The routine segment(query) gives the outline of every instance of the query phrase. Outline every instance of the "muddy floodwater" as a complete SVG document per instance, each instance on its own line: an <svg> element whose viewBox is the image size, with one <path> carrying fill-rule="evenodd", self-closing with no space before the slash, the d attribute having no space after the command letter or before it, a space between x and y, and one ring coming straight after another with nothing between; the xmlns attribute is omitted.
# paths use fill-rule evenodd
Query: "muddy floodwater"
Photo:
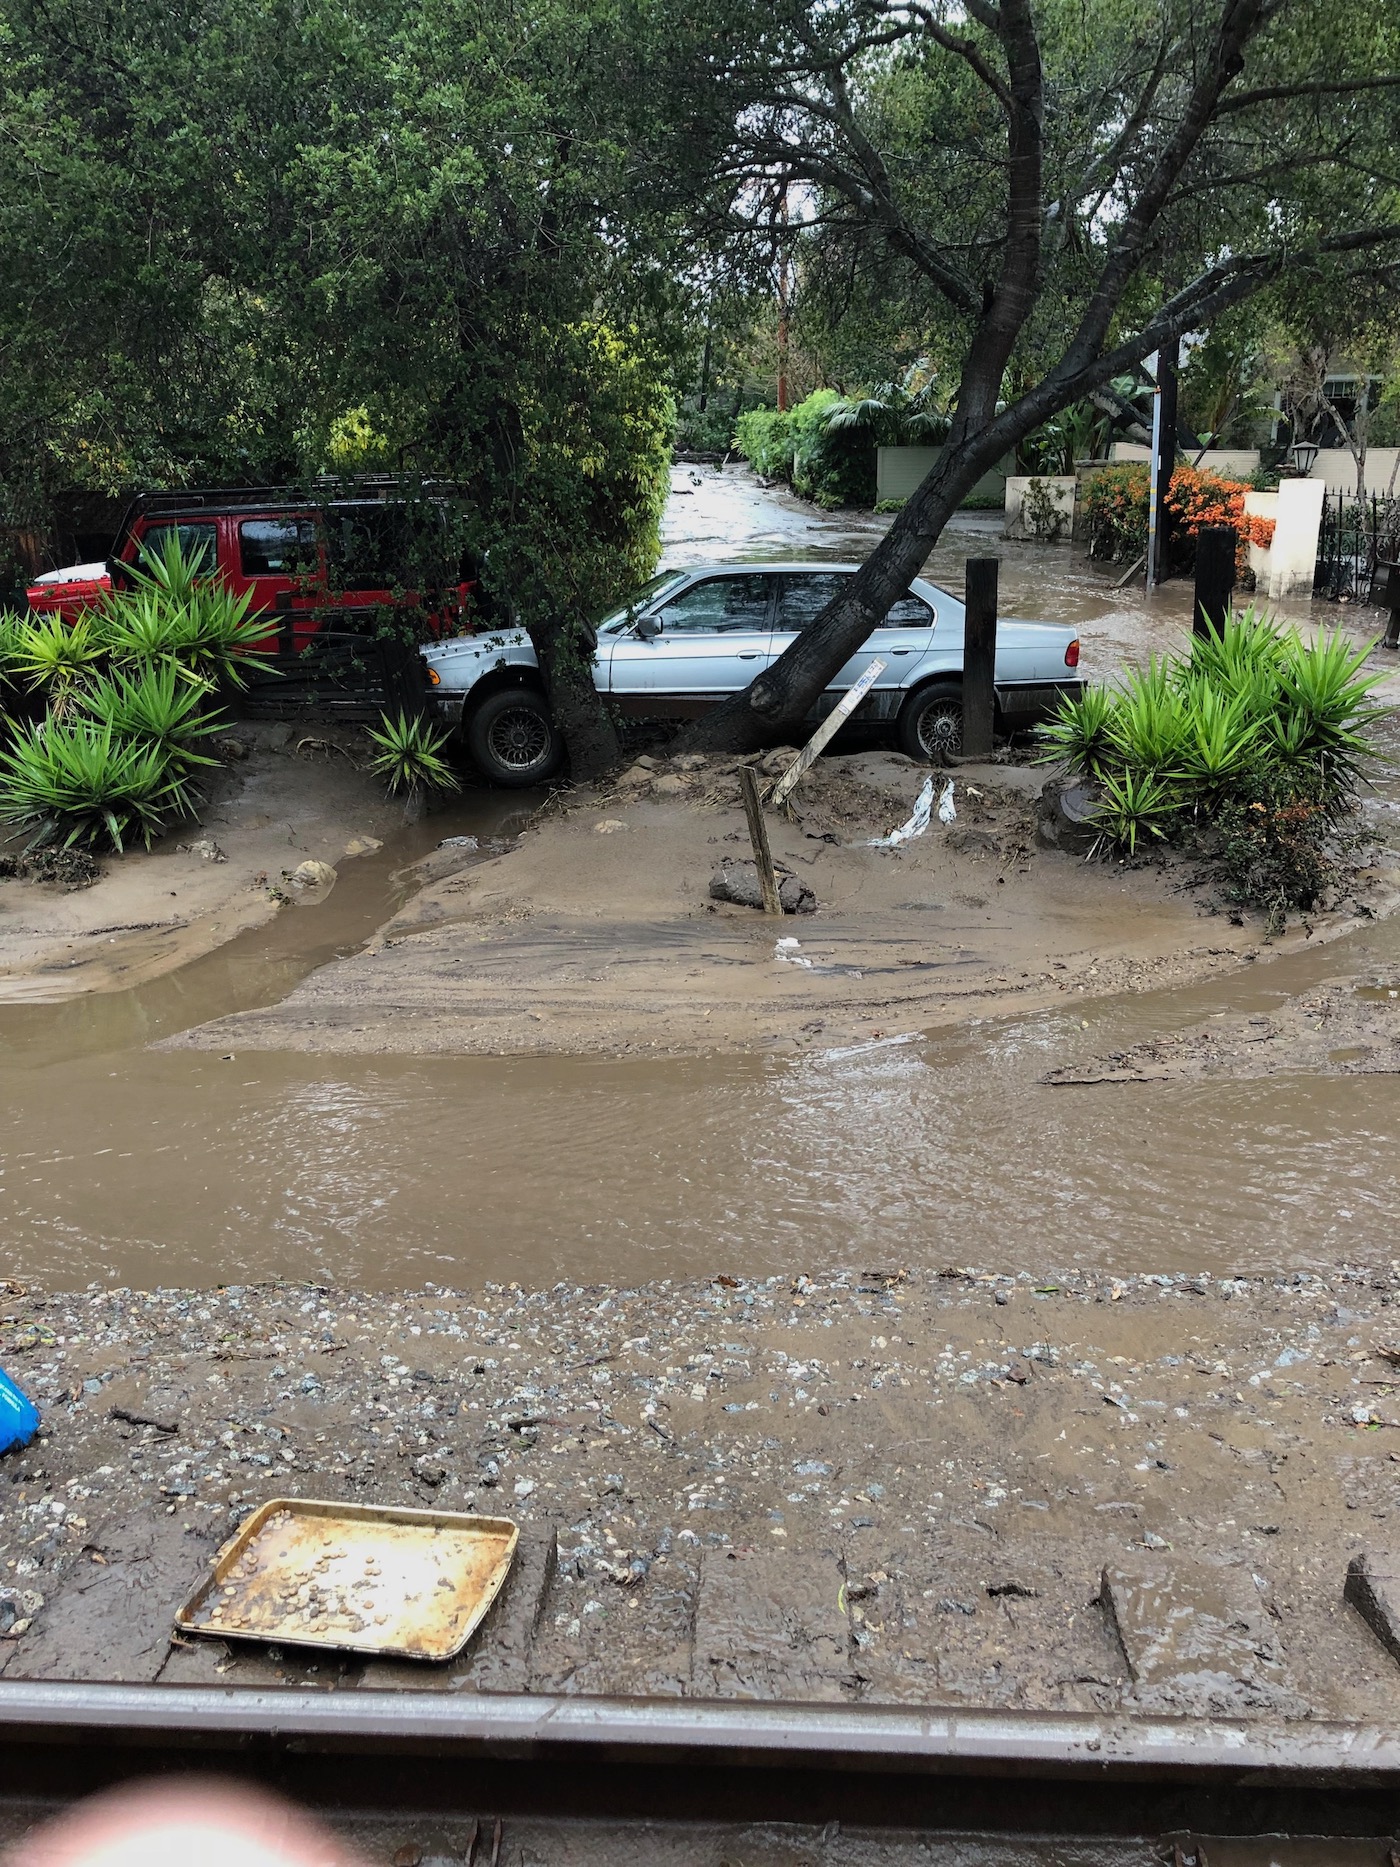
<svg viewBox="0 0 1400 1867"><path fill-rule="evenodd" d="M366 858L345 863L333 892L144 987L58 1003L0 1005L2 1273L61 1290L88 1283L203 1285L283 1275L378 1287L447 1283L753 1276L867 1263L883 1267L1253 1272L1388 1258L1393 1248L1400 1076L1293 1074L1052 1089L1040 1077L1072 1057L1109 1053L1221 1010L1261 1012L1329 977L1400 981L1400 926L1383 923L1329 946L1189 989L1065 1002L1064 1009L940 1031L895 1030L878 1041L786 1056L357 1058L151 1050L152 1043L224 1013L277 1002L316 966L355 950L404 900L403 868L448 834L509 835L531 800L480 793ZM671 562L725 555L860 555L884 521L810 516L710 471L679 469L667 527ZM1034 581L1045 613L1082 620L1102 659L1161 646L1182 629L1189 596L1173 587L1151 607L1140 594L1117 595L1066 554L1007 559L1003 582L1023 610ZM980 520L941 543L934 566L951 574L970 549L1002 548Z"/></svg>
<svg viewBox="0 0 1400 1867"><path fill-rule="evenodd" d="M206 1285L282 1274L383 1287L490 1279L637 1281L725 1272L753 1277L875 1260L880 1266L1248 1272L1390 1256L1397 1191L1400 1076L1289 1075L1051 1089L1038 1079L1064 1057L1105 1053L1222 1009L1264 1011L1315 982L1344 973L1400 981L1400 928L1388 922L1324 948L1191 989L1075 1002L1060 1010L783 1057L389 1059L151 1051L151 1042L217 1013L275 1000L308 970L363 940L398 902L395 869L443 831L442 819L378 856L350 865L327 903L292 911L176 974L132 991L55 1004L0 1007L6 1273L59 1289L102 1282ZM507 814L499 799L458 809L485 834Z"/></svg>

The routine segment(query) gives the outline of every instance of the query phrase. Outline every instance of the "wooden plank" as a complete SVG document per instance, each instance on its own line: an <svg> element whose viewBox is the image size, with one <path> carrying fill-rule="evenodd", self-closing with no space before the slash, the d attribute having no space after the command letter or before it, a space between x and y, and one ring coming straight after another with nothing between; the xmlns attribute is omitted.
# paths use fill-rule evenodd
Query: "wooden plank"
<svg viewBox="0 0 1400 1867"><path fill-rule="evenodd" d="M781 916L782 909L755 771L750 765L740 769L740 784L765 913Z"/></svg>
<svg viewBox="0 0 1400 1867"><path fill-rule="evenodd" d="M843 723L847 720L887 665L883 660L876 658L827 717L823 720L796 759L775 785L770 800L775 807L781 805Z"/></svg>

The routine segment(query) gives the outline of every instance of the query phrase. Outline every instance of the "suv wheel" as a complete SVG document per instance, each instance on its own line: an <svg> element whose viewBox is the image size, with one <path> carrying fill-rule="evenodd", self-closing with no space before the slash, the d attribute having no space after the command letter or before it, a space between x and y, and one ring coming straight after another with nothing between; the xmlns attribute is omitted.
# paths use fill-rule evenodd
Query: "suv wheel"
<svg viewBox="0 0 1400 1867"><path fill-rule="evenodd" d="M896 733L899 749L910 758L940 766L961 752L963 715L961 686L947 683L927 686L914 693L904 704L897 718Z"/></svg>
<svg viewBox="0 0 1400 1867"><path fill-rule="evenodd" d="M491 782L502 787L522 788L542 784L557 774L563 763L563 745L543 695L533 688L506 688L489 695L470 713L465 726L466 745L476 765Z"/></svg>

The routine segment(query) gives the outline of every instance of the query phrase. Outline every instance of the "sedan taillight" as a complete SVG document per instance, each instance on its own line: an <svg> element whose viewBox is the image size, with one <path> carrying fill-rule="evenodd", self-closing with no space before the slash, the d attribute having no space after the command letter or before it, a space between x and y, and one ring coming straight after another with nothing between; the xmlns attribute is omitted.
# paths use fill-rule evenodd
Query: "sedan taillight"
<svg viewBox="0 0 1400 1867"><path fill-rule="evenodd" d="M1078 668L1080 653L1080 644L1077 638L1069 643L1065 651L1064 662L1067 668Z"/></svg>

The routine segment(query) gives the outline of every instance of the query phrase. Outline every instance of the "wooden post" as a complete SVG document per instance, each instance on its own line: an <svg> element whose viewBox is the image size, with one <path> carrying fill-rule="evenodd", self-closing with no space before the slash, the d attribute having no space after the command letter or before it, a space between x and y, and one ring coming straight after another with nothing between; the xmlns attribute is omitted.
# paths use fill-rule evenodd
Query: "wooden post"
<svg viewBox="0 0 1400 1867"><path fill-rule="evenodd" d="M997 613L998 559L980 558L966 561L963 695L962 758L990 759L993 747Z"/></svg>
<svg viewBox="0 0 1400 1867"><path fill-rule="evenodd" d="M782 916L782 909L778 884L775 874L759 792L757 776L752 766L740 767L740 784L765 913Z"/></svg>
<svg viewBox="0 0 1400 1867"><path fill-rule="evenodd" d="M1236 573L1237 533L1231 528L1207 527L1197 534L1193 621L1193 634L1200 636L1221 633L1229 609Z"/></svg>

